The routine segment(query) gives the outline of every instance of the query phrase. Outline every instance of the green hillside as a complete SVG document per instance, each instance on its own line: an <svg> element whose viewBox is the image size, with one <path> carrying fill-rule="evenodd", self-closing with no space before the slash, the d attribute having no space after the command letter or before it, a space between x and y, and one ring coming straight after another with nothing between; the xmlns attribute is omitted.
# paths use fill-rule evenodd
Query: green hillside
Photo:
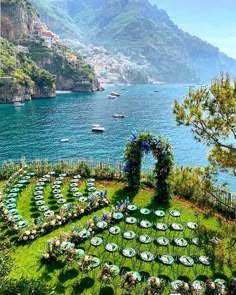
<svg viewBox="0 0 236 295"><path fill-rule="evenodd" d="M116 52L122 52L131 57L135 61L140 64L149 65L149 72L157 79L169 82L195 82L199 80L208 80L213 76L219 74L219 70L228 71L232 73L236 71L236 61L220 53L219 49L196 37L182 31L170 20L166 12L150 4L148 0L83 0L79 1L71 0L46 0L40 1L32 0L41 14L42 19L47 23L50 28L56 31L63 37L74 37L74 31L82 41L102 45ZM63 25L60 29L59 26L63 21ZM59 9L62 14L58 13Z"/></svg>
<svg viewBox="0 0 236 295"><path fill-rule="evenodd" d="M53 87L55 80L55 76L50 74L47 70L39 68L34 62L23 53L18 51L16 46L5 39L4 38L0 38L1 53L0 58L1 67L0 70L0 77L11 77L15 78L16 83L20 84L20 85L32 88L36 87L40 87L44 86Z"/></svg>

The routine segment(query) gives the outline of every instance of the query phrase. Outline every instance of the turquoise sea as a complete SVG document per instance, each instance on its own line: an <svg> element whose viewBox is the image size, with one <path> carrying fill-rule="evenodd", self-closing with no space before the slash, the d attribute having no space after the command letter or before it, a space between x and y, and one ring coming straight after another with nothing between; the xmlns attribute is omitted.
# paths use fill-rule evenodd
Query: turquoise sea
<svg viewBox="0 0 236 295"><path fill-rule="evenodd" d="M178 165L203 166L207 164L207 148L194 140L191 130L185 127L177 127L172 112L174 99L182 100L188 92L188 85L162 84L150 85L120 86L108 87L102 92L83 94L74 93L60 94L54 99L40 99L27 102L22 108L17 108L12 105L0 105L0 162L7 160L19 161L23 155L28 160L39 158L47 159L54 161L65 159L90 159L106 161L113 163L122 161L125 145L132 131L150 131L164 136L172 143L176 162ZM93 124L102 124L105 128L105 132L101 134L92 133L91 129ZM112 91L120 92L121 96L114 99L107 99L108 94ZM151 167L153 160L151 156L147 156L144 162L144 167ZM113 113L124 114L127 118L117 119L112 117ZM231 180L231 189L236 191L236 187ZM68 138L69 142L59 142L63 138Z"/></svg>

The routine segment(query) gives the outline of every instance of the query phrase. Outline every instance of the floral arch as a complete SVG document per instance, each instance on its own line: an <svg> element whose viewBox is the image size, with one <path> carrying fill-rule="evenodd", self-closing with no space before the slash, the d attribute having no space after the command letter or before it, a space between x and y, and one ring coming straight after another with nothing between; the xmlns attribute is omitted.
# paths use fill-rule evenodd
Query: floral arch
<svg viewBox="0 0 236 295"><path fill-rule="evenodd" d="M135 133L131 134L131 139L126 145L124 156L124 172L127 174L129 187L135 188L135 189L139 188L140 184L141 166L143 155L149 153L151 150L153 156L156 160L154 171L155 183L156 199L161 202L168 202L171 197L171 192L170 185L168 181L168 177L171 171L173 164L174 160L172 151L171 146L168 141L160 137L158 137L148 132L145 132L138 135Z"/></svg>

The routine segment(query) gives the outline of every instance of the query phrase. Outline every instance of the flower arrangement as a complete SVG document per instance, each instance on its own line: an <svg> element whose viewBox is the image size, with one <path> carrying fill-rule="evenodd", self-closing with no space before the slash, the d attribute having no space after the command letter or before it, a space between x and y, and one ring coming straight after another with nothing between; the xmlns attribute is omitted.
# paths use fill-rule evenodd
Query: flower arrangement
<svg viewBox="0 0 236 295"><path fill-rule="evenodd" d="M123 288L125 289L131 294L133 290L136 286L139 281L139 279L136 273L132 271L130 272L126 272L121 278L121 288Z"/></svg>
<svg viewBox="0 0 236 295"><path fill-rule="evenodd" d="M149 284L149 286L144 289L144 295L153 295L162 294L164 290L165 285L165 281L162 279L155 277L151 277L148 282Z"/></svg>
<svg viewBox="0 0 236 295"><path fill-rule="evenodd" d="M140 184L140 175L142 159L143 155L148 153L151 151L156 161L154 172L155 178L155 183L156 197L158 201L164 202L168 202L171 196L171 192L170 185L168 181L169 176L173 165L173 156L171 147L169 143L161 137L157 137L149 133L141 133L138 137L137 133L132 133L130 141L127 143L124 156L124 162L123 171L127 174L129 186L133 188L139 188Z"/></svg>

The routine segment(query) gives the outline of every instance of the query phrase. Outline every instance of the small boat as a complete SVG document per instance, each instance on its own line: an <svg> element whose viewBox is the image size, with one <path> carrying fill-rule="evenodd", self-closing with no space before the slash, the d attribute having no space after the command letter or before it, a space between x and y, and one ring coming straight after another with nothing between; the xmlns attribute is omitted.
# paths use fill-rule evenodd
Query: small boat
<svg viewBox="0 0 236 295"><path fill-rule="evenodd" d="M110 99L114 99L118 96L112 95L111 94L106 97Z"/></svg>
<svg viewBox="0 0 236 295"><path fill-rule="evenodd" d="M102 126L98 124L96 124L92 126L92 131L95 132L104 132L105 128Z"/></svg>
<svg viewBox="0 0 236 295"><path fill-rule="evenodd" d="M14 102L14 106L16 107L20 107L24 106L24 103L22 102Z"/></svg>
<svg viewBox="0 0 236 295"><path fill-rule="evenodd" d="M119 95L120 97L120 94L116 92L112 91L110 94L110 95L118 97Z"/></svg>
<svg viewBox="0 0 236 295"><path fill-rule="evenodd" d="M112 117L115 118L125 118L125 115L121 114L113 114Z"/></svg>
<svg viewBox="0 0 236 295"><path fill-rule="evenodd" d="M70 140L66 138L63 138L59 141L62 142L68 142Z"/></svg>
<svg viewBox="0 0 236 295"><path fill-rule="evenodd" d="M154 92L159 92L159 90L154 90Z"/></svg>

